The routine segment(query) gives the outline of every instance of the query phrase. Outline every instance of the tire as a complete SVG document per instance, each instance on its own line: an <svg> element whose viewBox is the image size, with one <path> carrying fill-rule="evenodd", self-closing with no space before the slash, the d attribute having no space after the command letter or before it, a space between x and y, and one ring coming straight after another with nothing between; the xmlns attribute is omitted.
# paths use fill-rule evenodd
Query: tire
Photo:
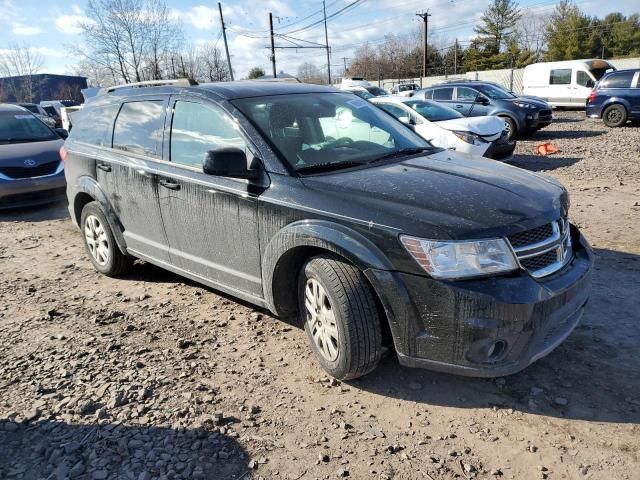
<svg viewBox="0 0 640 480"><path fill-rule="evenodd" d="M382 355L382 339L379 312L371 289L362 272L334 255L324 255L310 259L300 271L298 286L299 314L313 351L320 364L327 373L338 380L354 379L367 374L376 368Z"/></svg>
<svg viewBox="0 0 640 480"><path fill-rule="evenodd" d="M508 134L508 140L510 141L514 140L517 136L518 132L518 128L514 120L511 118L507 116L500 116L505 122L506 123L506 127L509 133Z"/></svg>
<svg viewBox="0 0 640 480"><path fill-rule="evenodd" d="M116 276L121 274L130 268L133 263L133 258L122 253L114 240L114 236L104 213L98 202L94 201L84 206L81 216L81 228L85 249L95 269L102 274L109 276Z"/></svg>
<svg viewBox="0 0 640 480"><path fill-rule="evenodd" d="M614 128L623 126L627 121L628 115L626 109L623 105L618 104L614 104L607 107L604 111L602 115L603 120L606 126Z"/></svg>

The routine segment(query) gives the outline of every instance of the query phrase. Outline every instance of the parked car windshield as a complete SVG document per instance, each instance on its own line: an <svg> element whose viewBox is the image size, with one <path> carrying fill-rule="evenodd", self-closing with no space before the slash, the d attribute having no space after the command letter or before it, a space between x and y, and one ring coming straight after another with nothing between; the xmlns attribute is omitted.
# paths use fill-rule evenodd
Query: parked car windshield
<svg viewBox="0 0 640 480"><path fill-rule="evenodd" d="M510 92L500 87L493 85L478 85L475 87L485 95L492 99L496 100L503 99L508 99L517 98L517 96Z"/></svg>
<svg viewBox="0 0 640 480"><path fill-rule="evenodd" d="M379 87L374 86L370 86L368 87L364 87L368 92L375 96L382 96L389 95L387 91Z"/></svg>
<svg viewBox="0 0 640 480"><path fill-rule="evenodd" d="M40 112L37 106L33 104L21 104L22 107L26 109L35 114L39 114Z"/></svg>
<svg viewBox="0 0 640 480"><path fill-rule="evenodd" d="M0 143L10 143L53 140L58 138L50 128L30 113L23 111L6 111L0 113Z"/></svg>
<svg viewBox="0 0 640 480"><path fill-rule="evenodd" d="M409 129L368 102L351 94L331 93L296 94L233 100L234 105L250 119L294 170L307 170L313 167L362 164L413 150L430 149L431 145Z"/></svg>
<svg viewBox="0 0 640 480"><path fill-rule="evenodd" d="M405 103L418 113L428 120L434 122L449 120L459 118L463 118L463 115L457 111L451 108L436 102L426 101L416 101L406 102Z"/></svg>

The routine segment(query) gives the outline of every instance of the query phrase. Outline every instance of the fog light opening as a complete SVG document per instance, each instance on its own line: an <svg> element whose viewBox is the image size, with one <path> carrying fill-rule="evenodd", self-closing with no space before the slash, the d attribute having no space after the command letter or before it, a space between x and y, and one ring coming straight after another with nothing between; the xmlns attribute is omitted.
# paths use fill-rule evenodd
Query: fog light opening
<svg viewBox="0 0 640 480"><path fill-rule="evenodd" d="M487 361L495 361L500 359L506 350L506 342L499 340L490 345L487 351Z"/></svg>

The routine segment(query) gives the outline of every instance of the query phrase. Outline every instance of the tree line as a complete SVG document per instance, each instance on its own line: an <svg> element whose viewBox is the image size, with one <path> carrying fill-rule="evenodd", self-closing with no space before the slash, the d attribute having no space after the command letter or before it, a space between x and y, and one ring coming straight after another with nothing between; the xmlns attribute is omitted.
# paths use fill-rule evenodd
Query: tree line
<svg viewBox="0 0 640 480"><path fill-rule="evenodd" d="M510 68L521 68L532 63L547 61L569 60L583 58L608 58L640 55L640 14L625 16L620 13L610 13L602 18L586 15L570 0L562 0L549 15L525 12L512 0L493 0L482 16L480 22L474 29L475 37L466 43L445 39L427 44L427 75L442 75L462 73L470 71ZM356 49L347 73L352 76L362 76L369 79L421 77L424 42L421 30L405 35L388 34L379 43L367 42Z"/></svg>

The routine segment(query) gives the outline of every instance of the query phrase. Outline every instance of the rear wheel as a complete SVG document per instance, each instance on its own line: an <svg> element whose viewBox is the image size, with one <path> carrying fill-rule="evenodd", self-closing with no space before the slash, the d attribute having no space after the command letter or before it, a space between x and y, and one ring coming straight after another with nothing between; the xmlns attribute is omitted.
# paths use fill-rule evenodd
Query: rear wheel
<svg viewBox="0 0 640 480"><path fill-rule="evenodd" d="M382 347L380 320L373 293L362 272L334 255L324 255L310 259L303 268L300 274L298 291L300 316L312 348L321 366L332 376L341 380L353 379L364 375L375 369L381 357Z"/></svg>
<svg viewBox="0 0 640 480"><path fill-rule="evenodd" d="M93 201L84 206L81 216L81 226L85 248L94 267L98 271L108 276L116 276L126 271L133 264L133 258L122 253L115 242L114 237L108 222L104 213L98 202Z"/></svg>
<svg viewBox="0 0 640 480"><path fill-rule="evenodd" d="M605 124L609 127L619 127L623 125L627 122L627 113L626 109L623 105L615 104L606 108L603 113L603 120Z"/></svg>

